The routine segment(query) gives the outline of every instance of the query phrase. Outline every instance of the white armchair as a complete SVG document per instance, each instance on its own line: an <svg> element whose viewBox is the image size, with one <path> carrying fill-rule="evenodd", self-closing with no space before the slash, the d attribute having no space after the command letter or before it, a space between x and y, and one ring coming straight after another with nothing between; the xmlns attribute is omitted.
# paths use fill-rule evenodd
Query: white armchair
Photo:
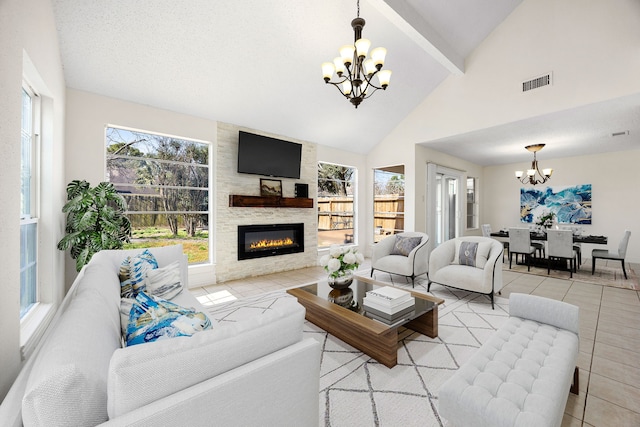
<svg viewBox="0 0 640 427"><path fill-rule="evenodd" d="M428 250L427 245L429 238L427 234L419 232L405 232L389 236L374 245L373 249L371 275L372 277L374 270L410 277L412 281L412 286L415 286L415 277L424 274L428 272Z"/></svg>
<svg viewBox="0 0 640 427"><path fill-rule="evenodd" d="M489 296L493 309L494 303L494 293L500 293L503 286L502 265L503 244L491 238L476 236L466 236L452 239L444 242L432 250L429 259L429 279L428 292L433 283L464 290L481 293ZM466 246L462 247L464 242L479 244L465 252Z"/></svg>

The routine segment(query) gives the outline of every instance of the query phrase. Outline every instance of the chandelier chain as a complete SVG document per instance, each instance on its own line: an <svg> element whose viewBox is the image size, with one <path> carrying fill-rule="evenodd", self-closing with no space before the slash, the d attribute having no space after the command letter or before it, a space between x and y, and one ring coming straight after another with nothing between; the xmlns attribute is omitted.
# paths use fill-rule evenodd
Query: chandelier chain
<svg viewBox="0 0 640 427"><path fill-rule="evenodd" d="M359 19L360 15L360 5L359 0L357 0L357 16Z"/></svg>

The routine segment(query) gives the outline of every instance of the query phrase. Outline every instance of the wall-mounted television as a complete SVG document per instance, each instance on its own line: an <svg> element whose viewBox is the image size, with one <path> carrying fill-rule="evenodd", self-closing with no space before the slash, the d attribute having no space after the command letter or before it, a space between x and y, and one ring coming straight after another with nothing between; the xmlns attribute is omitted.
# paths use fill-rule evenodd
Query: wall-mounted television
<svg viewBox="0 0 640 427"><path fill-rule="evenodd" d="M300 179L301 159L302 145L265 136L239 131L238 160L237 173L254 174L268 176Z"/></svg>

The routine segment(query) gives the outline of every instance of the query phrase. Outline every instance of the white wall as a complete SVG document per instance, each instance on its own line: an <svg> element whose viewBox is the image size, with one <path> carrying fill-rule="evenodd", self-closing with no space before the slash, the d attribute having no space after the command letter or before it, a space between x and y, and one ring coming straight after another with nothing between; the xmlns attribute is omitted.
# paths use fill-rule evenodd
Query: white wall
<svg viewBox="0 0 640 427"><path fill-rule="evenodd" d="M638 218L640 210L640 193L638 189L637 166L640 161L640 150L594 155L540 160L541 167L553 167L554 171L551 180L543 186L565 186L583 184L592 184L592 225L584 225L584 233L609 236L609 248L615 250L626 228L632 231L627 254L627 262L640 262L640 228ZM487 167L484 172L485 190L481 199L484 221L491 224L493 229L521 225L519 221L520 189L524 186L514 178L514 171L526 168L526 163ZM603 245L583 245L583 258L589 257L592 248L603 248Z"/></svg>
<svg viewBox="0 0 640 427"><path fill-rule="evenodd" d="M67 137L66 153L67 161L65 175L67 182L76 179L85 179L93 185L105 180L105 130L108 125L114 125L195 139L214 143L216 139L216 122L205 119L98 95L73 89L67 89Z"/></svg>
<svg viewBox="0 0 640 427"><path fill-rule="evenodd" d="M2 0L0 4L0 112L0 140L2 155L0 159L0 234L1 241L2 277L0 288L3 303L0 314L0 401L4 396L20 370L20 321L19 317L20 261L20 238L19 217L20 195L20 147L21 89L23 74L23 52L28 55L38 76L37 87L43 92L43 102L51 120L42 130L42 150L48 157L43 159L44 176L39 242L49 248L61 237L63 230L63 218L61 211L64 198L64 118L65 86L51 2L44 0ZM62 254L55 250L40 254L41 281L50 284L44 297L55 306L60 301L64 291Z"/></svg>
<svg viewBox="0 0 640 427"><path fill-rule="evenodd" d="M465 74L461 76L450 76L403 121L384 141L389 144L404 140L414 143L423 142L612 99L640 92L640 80L637 73L640 68L640 2L633 0L588 1L578 0L524 0L504 22L493 31L465 61ZM549 72L553 72L553 86L526 93L521 93L521 82Z"/></svg>

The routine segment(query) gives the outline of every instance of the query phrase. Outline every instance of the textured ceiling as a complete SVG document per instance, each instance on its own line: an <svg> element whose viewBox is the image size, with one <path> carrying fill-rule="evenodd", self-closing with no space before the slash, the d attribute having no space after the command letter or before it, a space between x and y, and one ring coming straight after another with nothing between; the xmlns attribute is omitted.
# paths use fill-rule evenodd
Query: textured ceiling
<svg viewBox="0 0 640 427"><path fill-rule="evenodd" d="M356 15L356 2L340 0L305 1L251 0L192 0L185 2L162 0L106 0L86 2L71 0L52 0L58 27L65 78L69 87L134 102L362 153L366 153L378 143L444 79L452 72L458 72L468 54L519 5L522 0L493 0L489 3L470 0L362 0L360 16L367 20L362 36L370 39L373 47L382 45L388 49L386 67L394 71L389 88L364 101L357 110L333 88L323 83L320 64L336 57L339 46L354 41L350 22Z"/></svg>

